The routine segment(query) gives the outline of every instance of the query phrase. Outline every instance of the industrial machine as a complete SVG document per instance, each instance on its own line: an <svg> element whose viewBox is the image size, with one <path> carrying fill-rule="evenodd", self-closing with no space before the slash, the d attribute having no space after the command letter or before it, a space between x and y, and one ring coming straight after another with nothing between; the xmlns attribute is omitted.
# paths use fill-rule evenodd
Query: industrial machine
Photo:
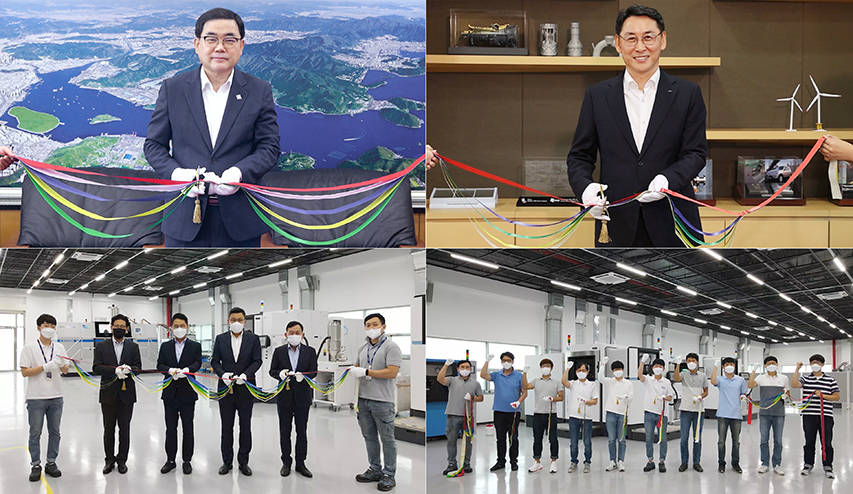
<svg viewBox="0 0 853 494"><path fill-rule="evenodd" d="M94 348L97 343L110 338L109 321L98 321L90 323L79 323L57 322L57 342L62 343L65 347L69 357L81 361L81 367L90 373L94 356ZM148 323L131 323L130 331L127 337L139 345L143 370L155 370L159 353L160 337L157 325Z"/></svg>

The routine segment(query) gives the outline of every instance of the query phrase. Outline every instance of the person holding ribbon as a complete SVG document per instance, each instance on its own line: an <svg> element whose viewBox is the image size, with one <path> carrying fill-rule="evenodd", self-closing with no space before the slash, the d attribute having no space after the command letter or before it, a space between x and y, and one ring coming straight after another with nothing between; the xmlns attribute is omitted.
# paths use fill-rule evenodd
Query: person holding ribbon
<svg viewBox="0 0 853 494"><path fill-rule="evenodd" d="M507 438L509 438L509 459L512 472L518 470L518 456L519 452L518 435L518 428L520 420L519 411L521 405L528 395L527 391L523 386L523 374L513 369L514 355L507 351L500 355L502 370L489 372L488 364L495 356L491 354L487 356L486 363L481 370L480 377L493 383L494 388L493 411L493 421L495 430L497 450L497 462L490 468L490 472L504 469L506 465L507 449Z"/></svg>
<svg viewBox="0 0 853 494"><path fill-rule="evenodd" d="M539 362L541 377L535 379L531 382L527 382L527 367L523 375L523 387L527 390L534 390L533 439L534 437L533 451L534 465L527 470L532 473L543 469L541 458L543 447L543 437L547 431L550 448L550 457L551 461L549 473L557 473L557 466L556 462L559 457L559 445L557 435L557 416L554 403L562 402L564 394L560 382L552 378L553 361L547 358Z"/></svg>
<svg viewBox="0 0 853 494"><path fill-rule="evenodd" d="M101 386L99 397L103 416L105 461L103 473L108 474L117 466L118 472L124 475L128 470L127 465L130 443L130 426L136 395L135 381L131 378L131 373L141 371L142 363L138 344L126 338L130 330L130 319L121 313L111 317L111 338L96 343L94 352L93 373L101 376ZM118 454L115 450L115 427L118 426Z"/></svg>
<svg viewBox="0 0 853 494"><path fill-rule="evenodd" d="M457 459L457 441L460 431L463 431L464 449L464 458L460 458L463 468L462 474L472 472L471 461L472 453L471 436L464 434L466 429L473 435L476 423L472 411L474 402L483 402L485 397L481 385L475 378L471 378L472 366L470 360L462 360L457 363L457 376L446 377L447 368L455 362L452 358L447 360L437 376L437 381L448 388L448 398L445 412L446 419L447 457L448 464L442 475L447 475L459 470Z"/></svg>
<svg viewBox="0 0 853 494"><path fill-rule="evenodd" d="M760 404L759 413L760 435L760 458L761 464L757 473L766 473L770 468L771 459L769 450L770 430L773 429L773 442L772 467L774 472L779 475L786 475L781 466L781 459L783 448L782 440L785 421L785 396L790 388L790 382L787 376L778 373L778 363L775 356L767 356L764 360L764 366L766 373L756 376L756 371L761 365L755 363L747 385L749 389L760 387Z"/></svg>
<svg viewBox="0 0 853 494"><path fill-rule="evenodd" d="M12 150L10 146L0 146L0 171L2 171L9 167L12 164L17 161L17 158Z"/></svg>
<svg viewBox="0 0 853 494"><path fill-rule="evenodd" d="M176 75L162 82L154 111L150 120L144 147L144 156L161 178L179 181L197 181L187 196L190 200L183 200L162 223L166 247L260 247L260 237L270 229L254 211L246 194L235 183L262 184L264 175L275 166L281 153L277 116L270 83L235 69L245 46L245 28L241 16L227 9L215 8L204 13L196 20L194 47L201 63L200 67Z"/></svg>
<svg viewBox="0 0 853 494"><path fill-rule="evenodd" d="M699 472L704 471L700 464L701 456L701 439L704 423L703 417L699 416L704 414L703 400L707 397L708 392L709 380L705 373L698 370L699 356L691 352L686 355L687 371L677 369L673 376L673 382L682 382L682 398L680 404L680 426L681 438L680 442L681 462L678 471L683 472L687 470L688 466L691 437L693 438L693 469ZM680 357L675 360L680 365ZM693 434L689 433L692 425Z"/></svg>
<svg viewBox="0 0 853 494"><path fill-rule="evenodd" d="M272 377L280 381L288 380L276 399L278 413L282 467L280 471L281 476L286 477L290 475L293 461L291 442L291 434L294 423L296 431L296 446L295 450L296 464L295 470L308 479L314 476L305 464L307 453L307 426L310 409L313 403L313 390L304 378L304 374L314 377L318 368L316 351L304 341L303 325L297 321L291 321L286 326L286 344L279 346L274 350L269 372Z"/></svg>
<svg viewBox="0 0 853 494"><path fill-rule="evenodd" d="M832 405L824 402L840 401L840 389L836 380L821 371L826 362L822 354L815 354L810 357L809 361L812 372L808 375L800 376L800 370L804 363L798 361L795 373L800 378L791 382L792 388L803 388L803 399L807 401L805 408L801 412L805 440L804 449L804 466L800 474L806 476L810 474L814 465L816 437L820 432L822 455L822 462L826 479L835 479L832 465L834 457L834 450L832 444L834 422Z"/></svg>
<svg viewBox="0 0 853 494"><path fill-rule="evenodd" d="M599 394L598 383L588 381L589 367L585 364L580 364L576 372L576 380L568 381L569 371L573 368L574 362L569 361L561 379L561 384L573 391L572 399L568 402L570 435L570 448L571 462L568 468L568 473L573 473L577 471L578 467L579 442L581 435L583 436L584 452L584 462L583 473L589 473L591 469L592 447L592 414L588 407L598 404Z"/></svg>
<svg viewBox="0 0 853 494"><path fill-rule="evenodd" d="M235 386L218 401L221 421L221 451L223 463L218 472L222 476L232 471L234 452L233 448L235 415L239 412L239 448L237 457L240 471L244 476L251 476L253 472L248 464L252 443L251 421L253 406L255 400L247 386L256 386L255 375L262 365L261 345L258 336L244 331L245 321L245 310L234 306L229 312L228 322L230 331L216 336L211 359L211 367L220 379L218 391L222 391L234 382Z"/></svg>
<svg viewBox="0 0 853 494"><path fill-rule="evenodd" d="M395 434L396 402L396 378L402 365L402 353L400 347L385 333L386 327L384 315L373 313L364 318L364 324L366 333L365 342L359 349L355 363L349 370L353 377L358 379L357 396L358 405L357 412L358 423L364 439L368 457L369 467L364 473L356 475L356 481L361 483L378 482L377 488L381 491L391 491L395 486L397 451ZM380 457L380 441L383 458ZM384 458L384 469L381 463Z"/></svg>
<svg viewBox="0 0 853 494"><path fill-rule="evenodd" d="M735 373L735 359L731 357L722 358L723 375L718 378L718 367L715 363L710 380L712 385L719 388L719 403L716 415L718 430L718 473L724 473L726 467L725 456L727 432L731 431L732 440L731 467L736 473L741 474L742 470L739 464L739 439L743 418L741 410L741 401L746 399L746 395L749 391L745 380Z"/></svg>
<svg viewBox="0 0 853 494"><path fill-rule="evenodd" d="M40 440L45 420L47 419L48 438L47 459L44 472L52 477L61 477L61 472L55 462L59 454L61 420L64 402L62 393L60 373L65 374L69 372L69 364L60 357L67 356L65 347L60 343L52 341L56 334L56 320L51 314L41 314L36 321L39 337L22 348L19 359L19 364L22 376L26 379L26 399L29 428L29 451L31 458L31 471L29 477L30 482L37 482L41 479Z"/></svg>
<svg viewBox="0 0 853 494"><path fill-rule="evenodd" d="M198 342L189 340L187 336L189 328L187 316L178 312L172 316L171 331L174 338L162 344L159 351L157 369L173 380L161 392L165 415L166 431L165 447L168 461L161 467L161 473L165 474L176 468L176 461L178 438L178 425L179 417L182 424L182 470L184 474L192 474L191 460L194 452L194 417L195 403L199 397L186 378L188 374L197 373L202 366L202 345Z"/></svg>
<svg viewBox="0 0 853 494"><path fill-rule="evenodd" d="M608 443L610 462L605 471L613 471L617 469L621 472L625 471L624 460L626 449L626 422L627 408L632 401L634 392L633 385L624 375L624 364L618 360L614 361L610 366L613 377L605 377L605 367L610 358L605 356L600 361L598 375L605 390L604 394L607 399L605 403L606 417L605 423L608 436Z"/></svg>
<svg viewBox="0 0 853 494"><path fill-rule="evenodd" d="M674 390L669 379L663 377L667 363L661 358L656 358L652 363L653 378L649 378L644 374L645 367L650 361L650 355L643 353L637 372L639 380L645 385L644 402L644 426L647 464L642 471L647 472L654 470L654 442L659 442L659 461L658 468L661 473L666 473L665 461L667 453L667 430L668 418L665 412L665 403L673 400ZM659 434L654 434L657 428Z"/></svg>

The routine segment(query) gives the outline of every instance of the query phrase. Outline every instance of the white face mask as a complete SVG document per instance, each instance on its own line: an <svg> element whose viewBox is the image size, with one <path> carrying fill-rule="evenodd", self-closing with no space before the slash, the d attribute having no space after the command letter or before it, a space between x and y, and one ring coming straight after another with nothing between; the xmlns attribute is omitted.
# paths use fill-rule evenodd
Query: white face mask
<svg viewBox="0 0 853 494"><path fill-rule="evenodd" d="M56 328L44 327L40 328L41 334L44 338L48 339L52 339L55 336L56 332Z"/></svg>
<svg viewBox="0 0 853 494"><path fill-rule="evenodd" d="M509 370L513 366L512 362L502 362L502 366L504 370Z"/></svg>
<svg viewBox="0 0 853 494"><path fill-rule="evenodd" d="M302 341L303 338L302 335L298 335L290 334L292 335L287 335L287 340L290 345L295 346L299 345Z"/></svg>
<svg viewBox="0 0 853 494"><path fill-rule="evenodd" d="M367 336L371 339L377 339L381 336L382 332L382 328L372 328L366 330Z"/></svg>
<svg viewBox="0 0 853 494"><path fill-rule="evenodd" d="M230 329L232 333L237 334L241 333L243 331L244 327L244 323L238 322L234 322L230 323Z"/></svg>
<svg viewBox="0 0 853 494"><path fill-rule="evenodd" d="M576 373L579 380L585 380L588 374L586 372L580 371Z"/></svg>
<svg viewBox="0 0 853 494"><path fill-rule="evenodd" d="M463 377L467 377L470 375L471 371L468 369L459 369L458 371L459 375Z"/></svg>
<svg viewBox="0 0 853 494"><path fill-rule="evenodd" d="M662 375L664 370L663 368L659 367L654 367L653 369L653 373L656 375Z"/></svg>
<svg viewBox="0 0 853 494"><path fill-rule="evenodd" d="M724 369L725 373L729 374L733 374L735 370L735 367L730 365L728 365L724 367Z"/></svg>
<svg viewBox="0 0 853 494"><path fill-rule="evenodd" d="M777 368L777 365L772 364L765 367L768 372L776 372Z"/></svg>
<svg viewBox="0 0 853 494"><path fill-rule="evenodd" d="M187 336L188 330L189 329L181 327L177 327L179 328L173 328L172 332L176 339L182 339Z"/></svg>
<svg viewBox="0 0 853 494"><path fill-rule="evenodd" d="M542 375L546 376L551 374L551 368L549 367L541 367L540 370L542 374Z"/></svg>
<svg viewBox="0 0 853 494"><path fill-rule="evenodd" d="M811 367L813 371L814 372L820 372L823 366L819 364L812 364Z"/></svg>
<svg viewBox="0 0 853 494"><path fill-rule="evenodd" d="M613 371L613 373L616 378L620 378L623 376L624 372L623 370L617 370Z"/></svg>
<svg viewBox="0 0 853 494"><path fill-rule="evenodd" d="M698 364L694 362L688 362L687 365L688 369L692 371L695 370L698 366Z"/></svg>

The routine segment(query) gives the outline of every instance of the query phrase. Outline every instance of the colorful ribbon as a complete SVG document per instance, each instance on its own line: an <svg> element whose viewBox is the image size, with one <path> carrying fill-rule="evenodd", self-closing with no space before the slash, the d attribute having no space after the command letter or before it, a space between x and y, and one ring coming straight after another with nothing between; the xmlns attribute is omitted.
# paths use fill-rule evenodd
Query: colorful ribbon
<svg viewBox="0 0 853 494"><path fill-rule="evenodd" d="M473 441L473 406L473 397L463 409L464 425L462 433L462 445L458 470L447 474L448 478L463 476L467 448L467 444L469 441ZM470 407L470 414L469 411L469 405Z"/></svg>

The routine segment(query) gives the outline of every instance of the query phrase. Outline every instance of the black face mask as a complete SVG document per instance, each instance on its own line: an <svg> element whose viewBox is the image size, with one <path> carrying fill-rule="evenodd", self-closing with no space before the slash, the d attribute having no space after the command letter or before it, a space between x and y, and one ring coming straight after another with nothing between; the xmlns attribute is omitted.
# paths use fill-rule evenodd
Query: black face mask
<svg viewBox="0 0 853 494"><path fill-rule="evenodd" d="M121 328L121 329L117 328L113 328L113 336L117 339L122 339L125 337L126 333L126 329Z"/></svg>

